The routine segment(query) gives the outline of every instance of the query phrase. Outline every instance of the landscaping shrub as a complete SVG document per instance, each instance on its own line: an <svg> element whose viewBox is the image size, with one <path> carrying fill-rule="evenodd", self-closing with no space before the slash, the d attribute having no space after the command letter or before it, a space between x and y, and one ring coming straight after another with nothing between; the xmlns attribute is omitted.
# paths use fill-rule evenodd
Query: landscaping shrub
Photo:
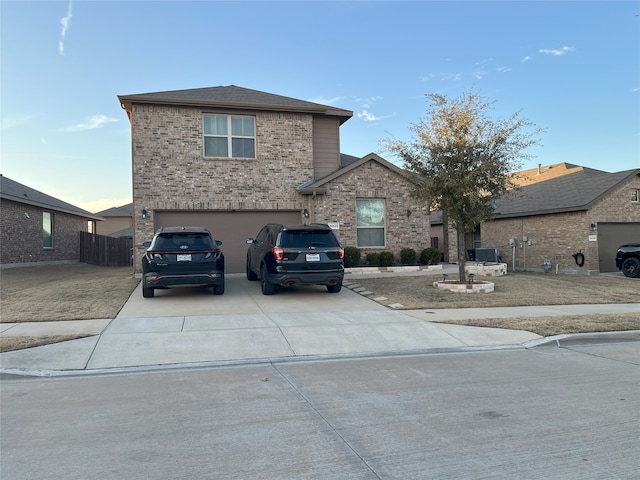
<svg viewBox="0 0 640 480"><path fill-rule="evenodd" d="M415 250L411 248L403 248L400 253L400 259L401 265L415 265L416 263L417 255Z"/></svg>
<svg viewBox="0 0 640 480"><path fill-rule="evenodd" d="M347 246L344 250L344 265L346 268L350 268L358 266L360 262L361 255L361 251L357 247Z"/></svg>
<svg viewBox="0 0 640 480"><path fill-rule="evenodd" d="M420 255L420 263L424 265L435 265L440 263L441 256L441 252L437 249L433 248L425 248Z"/></svg>
<svg viewBox="0 0 640 480"><path fill-rule="evenodd" d="M384 251L379 253L379 266L384 267L392 266L394 262L394 257L392 252L388 251Z"/></svg>
<svg viewBox="0 0 640 480"><path fill-rule="evenodd" d="M380 254L376 252L370 252L372 253L367 253L366 257L368 265L371 266L379 266L380 264Z"/></svg>

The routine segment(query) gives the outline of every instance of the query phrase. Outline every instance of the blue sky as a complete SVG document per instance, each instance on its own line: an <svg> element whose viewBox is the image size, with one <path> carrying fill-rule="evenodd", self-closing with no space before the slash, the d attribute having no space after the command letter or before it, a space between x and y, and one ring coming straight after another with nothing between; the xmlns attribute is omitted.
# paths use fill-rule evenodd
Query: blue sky
<svg viewBox="0 0 640 480"><path fill-rule="evenodd" d="M319 1L52 1L0 1L0 46L1 174L92 212L131 202L131 163L129 123L115 96L230 84L353 110L354 116L341 127L341 152L360 157L374 151L395 162L394 158L381 151L381 140L390 136L407 141L412 138L410 127L426 115L428 104L424 94L439 93L455 98L472 88L494 104L491 116L505 119L516 111L547 131L540 137L542 145L527 152L537 157L526 161L522 168L566 162L612 172L640 167L640 7L637 1L470 1L361 1L341 2Z"/></svg>

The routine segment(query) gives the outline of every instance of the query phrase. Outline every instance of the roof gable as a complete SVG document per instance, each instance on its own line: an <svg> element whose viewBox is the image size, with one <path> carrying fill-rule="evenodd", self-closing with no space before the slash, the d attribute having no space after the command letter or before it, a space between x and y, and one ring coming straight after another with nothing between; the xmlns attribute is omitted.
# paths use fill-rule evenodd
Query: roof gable
<svg viewBox="0 0 640 480"><path fill-rule="evenodd" d="M26 186L8 178L0 174L0 197L3 199L11 200L16 202L79 216L90 219L99 220L103 220L102 218L78 207Z"/></svg>
<svg viewBox="0 0 640 480"><path fill-rule="evenodd" d="M240 109L297 112L339 117L341 124L353 116L353 112L329 106L283 96L240 87L233 85L202 88L127 95L119 95L118 98L124 107L133 103L154 104L165 104L206 107L223 107Z"/></svg>
<svg viewBox="0 0 640 480"><path fill-rule="evenodd" d="M404 177L408 180L411 180L409 173L386 160L374 153L371 153L359 159L346 155L341 155L341 162L342 168L319 180L315 181L313 179L303 184L298 187L298 192L303 194L324 193L326 184L347 173L359 167L365 163L372 161L376 162L383 166Z"/></svg>

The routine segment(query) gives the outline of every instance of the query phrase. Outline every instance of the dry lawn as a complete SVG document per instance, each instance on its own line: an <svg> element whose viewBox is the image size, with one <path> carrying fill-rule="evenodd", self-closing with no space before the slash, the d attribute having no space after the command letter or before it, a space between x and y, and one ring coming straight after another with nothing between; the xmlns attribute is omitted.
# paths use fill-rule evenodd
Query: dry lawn
<svg viewBox="0 0 640 480"><path fill-rule="evenodd" d="M84 264L13 268L0 270L0 323L55 321L114 318L127 300L139 282L134 276L132 267L101 267ZM65 341L82 337L77 335L63 336L19 337L4 336L0 337L0 351L9 351Z"/></svg>
<svg viewBox="0 0 640 480"><path fill-rule="evenodd" d="M496 285L493 293L465 294L440 290L432 286L434 281L440 280L439 276L421 276L359 279L355 282L373 293L372 297L382 296L388 298L383 303L387 305L402 304L404 309L424 309L521 306L583 304L640 303L640 279L633 279L615 275L560 275L532 273L511 273L506 276L488 279ZM543 336L576 333L634 330L640 330L640 305L637 314L608 314L506 319L472 319L453 322L458 324L485 327L526 330Z"/></svg>
<svg viewBox="0 0 640 480"><path fill-rule="evenodd" d="M399 302L406 309L421 309L603 303L640 303L640 279L631 279L620 276L602 275L592 276L525 273L511 273L507 276L490 279L495 283L495 292L487 294L459 294L438 290L431 284L441 278L437 275L357 279L356 283L375 293L371 297L385 296L387 305ZM131 267L112 268L76 264L68 265L3 269L0 273L0 322L29 322L108 318L115 317L138 284ZM545 336L566 333L626 330L640 330L640 308L638 314L616 315L585 315L573 317L553 317L486 320L471 320L457 323L480 326L525 330ZM16 337L2 336L0 340L0 351L7 351L69 340L79 336Z"/></svg>

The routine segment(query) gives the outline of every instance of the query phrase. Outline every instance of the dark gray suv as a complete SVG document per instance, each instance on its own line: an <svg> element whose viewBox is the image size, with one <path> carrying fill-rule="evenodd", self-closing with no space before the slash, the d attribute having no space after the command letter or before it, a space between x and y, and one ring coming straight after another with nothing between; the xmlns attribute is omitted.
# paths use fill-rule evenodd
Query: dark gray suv
<svg viewBox="0 0 640 480"><path fill-rule="evenodd" d="M143 297L148 298L154 297L154 289L164 289L177 286L199 286L212 287L213 295L223 295L225 286L224 269L224 256L220 249L221 241L215 240L207 229L202 227L165 227L158 230L150 242L144 242L144 246L148 247L142 260L142 289Z"/></svg>
<svg viewBox="0 0 640 480"><path fill-rule="evenodd" d="M275 294L277 286L308 285L326 285L328 292L335 293L341 291L344 274L344 251L332 229L326 224L295 225L267 224L260 231L256 237L246 239L249 245L246 263L246 275L248 280L260 280L263 295Z"/></svg>

